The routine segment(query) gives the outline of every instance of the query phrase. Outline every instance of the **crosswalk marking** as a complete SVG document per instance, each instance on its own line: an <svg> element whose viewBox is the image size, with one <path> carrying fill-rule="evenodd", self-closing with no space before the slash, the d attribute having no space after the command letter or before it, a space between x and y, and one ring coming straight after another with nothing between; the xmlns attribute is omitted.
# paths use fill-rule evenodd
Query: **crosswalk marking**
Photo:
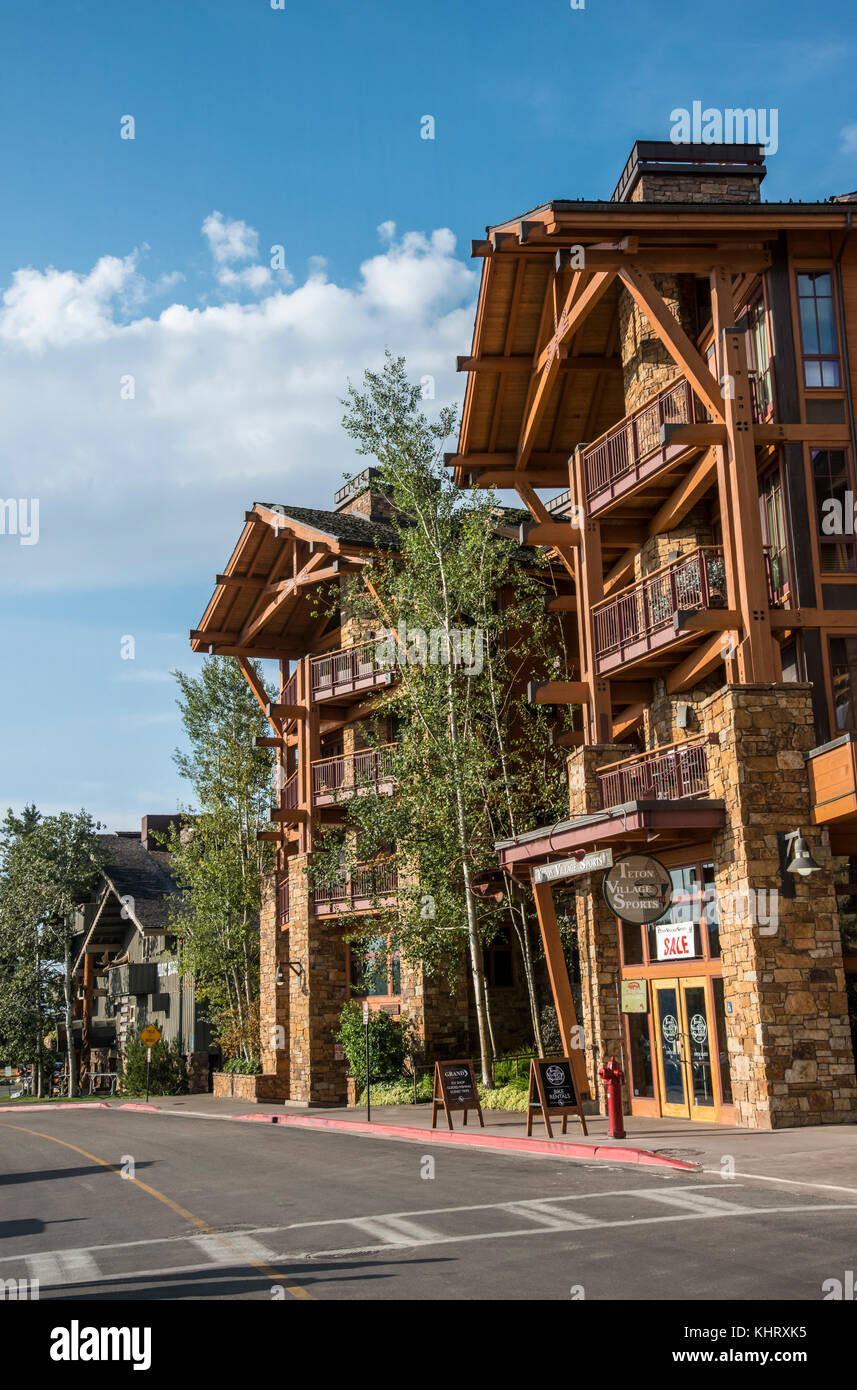
<svg viewBox="0 0 857 1390"><path fill-rule="evenodd" d="M376 1218L351 1219L346 1223L364 1231L369 1235L386 1243L403 1245L426 1241L433 1242L439 1239L439 1233L415 1222L394 1216L385 1216Z"/></svg>
<svg viewBox="0 0 857 1390"><path fill-rule="evenodd" d="M214 1264L221 1266L241 1266L267 1264L272 1260L272 1252L264 1245L250 1237L240 1234L221 1233L196 1236L190 1238L190 1243L202 1252Z"/></svg>
<svg viewBox="0 0 857 1390"><path fill-rule="evenodd" d="M700 1214L711 1215L735 1214L749 1210L747 1206L712 1196L692 1188L679 1191L667 1191L663 1189L636 1189L632 1195L646 1200L677 1207L689 1212L695 1211Z"/></svg>
<svg viewBox="0 0 857 1390"><path fill-rule="evenodd" d="M38 1280L40 1285L45 1287L64 1284L94 1281L100 1279L100 1270L95 1260L85 1250L69 1250L50 1253L40 1253L24 1256L31 1278Z"/></svg>
<svg viewBox="0 0 857 1390"><path fill-rule="evenodd" d="M592 1227L603 1223L571 1208L562 1207L548 1202L534 1200L515 1203L504 1204L504 1210L517 1216L532 1220L551 1229Z"/></svg>

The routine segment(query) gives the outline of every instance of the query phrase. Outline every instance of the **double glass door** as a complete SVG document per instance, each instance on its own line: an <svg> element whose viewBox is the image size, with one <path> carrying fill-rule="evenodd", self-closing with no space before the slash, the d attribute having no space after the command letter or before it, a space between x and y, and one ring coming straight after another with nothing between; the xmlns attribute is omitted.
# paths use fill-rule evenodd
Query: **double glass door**
<svg viewBox="0 0 857 1390"><path fill-rule="evenodd" d="M716 1120L716 1104L711 1052L712 1031L704 978L660 979L652 981L657 1059L663 1114L700 1120Z"/></svg>

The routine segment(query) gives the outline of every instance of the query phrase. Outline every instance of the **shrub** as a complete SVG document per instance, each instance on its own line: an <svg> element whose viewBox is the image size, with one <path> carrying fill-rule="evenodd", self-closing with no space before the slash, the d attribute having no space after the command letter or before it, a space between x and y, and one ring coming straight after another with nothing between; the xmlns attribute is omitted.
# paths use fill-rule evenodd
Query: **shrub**
<svg viewBox="0 0 857 1390"><path fill-rule="evenodd" d="M234 1057L227 1060L224 1064L222 1070L227 1073L247 1075L261 1074L262 1068L260 1060L255 1057L248 1058L240 1057Z"/></svg>
<svg viewBox="0 0 857 1390"><path fill-rule="evenodd" d="M528 1087L526 1082L523 1086L519 1084L509 1084L491 1089L479 1085L478 1090L480 1102L484 1110L505 1110L522 1112L526 1113L528 1106Z"/></svg>
<svg viewBox="0 0 857 1390"><path fill-rule="evenodd" d="M184 1057L177 1039L168 1045L163 1039L153 1046L149 1079L149 1093L159 1095L179 1095L187 1093L188 1084ZM118 1092L124 1096L140 1096L146 1094L147 1049L136 1032L128 1035L124 1052L119 1059L118 1074Z"/></svg>
<svg viewBox="0 0 857 1390"><path fill-rule="evenodd" d="M405 1017L397 1021L383 1009L369 1012L370 1068L372 1081L397 1081L401 1079L405 1068L405 1060L414 1053L414 1038L412 1026ZM366 1084L365 1043L365 1030L362 1019L362 1006L352 999L344 1005L340 1013L339 1027L334 1036L342 1045L351 1075L355 1078L358 1091L362 1091Z"/></svg>
<svg viewBox="0 0 857 1390"><path fill-rule="evenodd" d="M414 1089L412 1080L404 1077L397 1080L378 1082L372 1081L370 1098L372 1106L405 1105L414 1103ZM417 1083L416 1094L417 1103L431 1102L432 1098L433 1084L433 1077L430 1073L419 1078ZM360 1097L359 1104L366 1105L365 1088Z"/></svg>

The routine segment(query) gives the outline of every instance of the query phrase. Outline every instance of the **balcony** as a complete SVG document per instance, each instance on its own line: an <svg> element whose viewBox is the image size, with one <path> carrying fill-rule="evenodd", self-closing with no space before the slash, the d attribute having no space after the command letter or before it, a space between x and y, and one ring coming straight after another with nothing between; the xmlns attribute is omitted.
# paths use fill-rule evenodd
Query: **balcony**
<svg viewBox="0 0 857 1390"><path fill-rule="evenodd" d="M314 911L317 916L324 916L363 912L392 905L395 901L398 888L398 874L395 868L383 866L361 865L350 873L342 873L330 884L326 884L312 890L312 899Z"/></svg>
<svg viewBox="0 0 857 1390"><path fill-rule="evenodd" d="M689 449L686 445L663 446L661 442L661 426L701 422L706 419L704 409L696 400L688 382L682 378L670 385L583 450L582 457L585 490L590 512L595 514L610 502L630 491L642 481Z"/></svg>
<svg viewBox="0 0 857 1390"><path fill-rule="evenodd" d="M593 609L595 663L598 674L603 675L629 663L641 660L651 653L679 639L682 635L677 629L675 620L678 613L727 607L724 558L720 547L701 547L689 555L671 563L623 593Z"/></svg>
<svg viewBox="0 0 857 1390"><path fill-rule="evenodd" d="M372 793L388 794L392 790L393 779L392 770L397 744L389 744L355 753L317 760L312 765L313 804L318 807L335 805L351 796Z"/></svg>
<svg viewBox="0 0 857 1390"><path fill-rule="evenodd" d="M394 676L389 664L378 659L377 654L380 643L374 639L353 647L342 649L327 655L313 657L310 663L312 700L317 701L333 700L364 691L375 689L392 683Z"/></svg>
<svg viewBox="0 0 857 1390"><path fill-rule="evenodd" d="M290 916L290 903L289 882L286 880L278 886L276 897L276 917L277 927L282 926L289 922Z"/></svg>
<svg viewBox="0 0 857 1390"><path fill-rule="evenodd" d="M597 777L602 809L639 801L671 801L707 797L708 791L707 746L717 742L717 736L713 734L689 739L681 743L665 746L644 754L615 763L598 770Z"/></svg>

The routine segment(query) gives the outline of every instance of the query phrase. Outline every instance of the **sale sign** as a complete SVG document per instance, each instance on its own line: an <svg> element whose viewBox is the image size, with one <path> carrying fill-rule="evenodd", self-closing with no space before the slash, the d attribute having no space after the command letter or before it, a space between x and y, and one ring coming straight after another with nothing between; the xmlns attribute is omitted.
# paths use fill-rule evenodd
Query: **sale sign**
<svg viewBox="0 0 857 1390"><path fill-rule="evenodd" d="M694 931L692 923L682 924L669 923L656 926L657 942L657 960L662 961L669 961L686 958L691 958L695 955L694 942Z"/></svg>

